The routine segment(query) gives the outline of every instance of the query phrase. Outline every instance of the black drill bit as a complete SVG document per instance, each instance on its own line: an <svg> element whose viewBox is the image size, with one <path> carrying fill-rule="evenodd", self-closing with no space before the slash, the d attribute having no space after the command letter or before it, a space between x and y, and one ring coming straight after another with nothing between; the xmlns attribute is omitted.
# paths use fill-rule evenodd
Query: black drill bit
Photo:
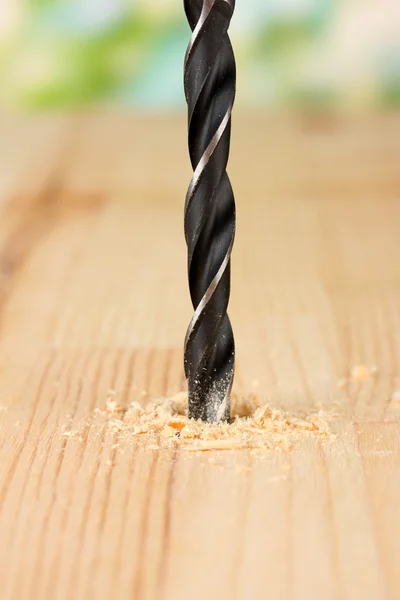
<svg viewBox="0 0 400 600"><path fill-rule="evenodd" d="M188 249L188 271L191 300L195 311L186 335L184 364L189 391L189 417L210 422L230 420L230 399L234 370L234 342L232 329L227 313L230 291L230 259L235 233L235 205L233 193L226 169L229 155L231 124L231 113L235 97L236 73L234 54L227 32L234 9L235 0L184 0L184 8L193 33L186 53L184 79L185 93L188 106L189 153L194 173L187 193L185 205L185 236Z"/></svg>

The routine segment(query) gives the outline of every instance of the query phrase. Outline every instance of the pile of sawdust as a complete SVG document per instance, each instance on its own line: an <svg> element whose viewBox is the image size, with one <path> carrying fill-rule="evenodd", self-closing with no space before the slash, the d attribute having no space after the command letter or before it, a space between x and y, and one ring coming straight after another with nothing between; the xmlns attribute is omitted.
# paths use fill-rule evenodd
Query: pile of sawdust
<svg viewBox="0 0 400 600"><path fill-rule="evenodd" d="M208 424L187 418L187 393L183 392L169 398L164 398L142 405L138 402L132 402L127 410L120 406L114 396L108 398L105 410L95 409L94 421L106 427L120 438L130 436L140 441L141 444L151 450L178 445L185 451L229 450L245 448L252 449L274 449L289 450L296 436L306 435L321 439L328 439L334 437L327 421L338 415L324 413L320 410L305 414L291 414L262 403L254 394L244 398L232 395L232 423ZM71 432L64 433L71 436Z"/></svg>

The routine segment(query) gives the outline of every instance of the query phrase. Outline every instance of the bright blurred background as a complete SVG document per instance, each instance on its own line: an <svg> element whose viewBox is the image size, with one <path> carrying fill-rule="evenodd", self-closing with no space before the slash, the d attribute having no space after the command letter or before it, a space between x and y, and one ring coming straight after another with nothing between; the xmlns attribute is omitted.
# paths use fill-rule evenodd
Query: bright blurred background
<svg viewBox="0 0 400 600"><path fill-rule="evenodd" d="M180 109L184 104L182 85L182 65L189 34L181 0L0 0L0 72L1 106L26 109L56 109L87 105L125 105L157 110ZM299 107L311 109L349 108L362 109L393 107L400 104L400 0L238 0L231 30L238 66L238 87L237 106Z"/></svg>

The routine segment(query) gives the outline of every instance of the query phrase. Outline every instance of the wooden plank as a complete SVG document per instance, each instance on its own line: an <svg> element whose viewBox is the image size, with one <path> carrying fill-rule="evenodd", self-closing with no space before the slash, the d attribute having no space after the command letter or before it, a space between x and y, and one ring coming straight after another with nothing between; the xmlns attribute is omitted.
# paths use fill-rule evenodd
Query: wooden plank
<svg viewBox="0 0 400 600"><path fill-rule="evenodd" d="M238 207L238 233L234 252L231 314L237 345L236 393L253 393L281 409L313 411L318 406L334 408L339 414L332 424L337 436L324 440L300 434L289 451L241 449L194 454L179 447L148 450L128 432L118 434L103 421L92 427L95 408L104 409L110 394L123 406L175 394L183 389L182 341L191 313L186 281L186 252L182 230L182 200L190 175L186 153L184 117L145 117L112 113L83 116L12 120L0 124L2 147L0 186L4 193L0 231L0 579L3 600L124 599L174 600L185 599L335 599L397 600L400 594L399 560L400 374L399 266L396 260L400 214L399 119L395 116L313 121L303 118L272 119L237 116L231 166Z"/></svg>

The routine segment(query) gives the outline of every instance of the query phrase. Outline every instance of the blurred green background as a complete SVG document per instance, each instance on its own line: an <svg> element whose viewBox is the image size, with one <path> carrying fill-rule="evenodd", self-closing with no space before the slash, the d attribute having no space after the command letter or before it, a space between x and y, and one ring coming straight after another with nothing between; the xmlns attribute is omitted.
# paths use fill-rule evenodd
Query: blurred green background
<svg viewBox="0 0 400 600"><path fill-rule="evenodd" d="M129 105L154 110L170 110L184 106L182 83L182 65L189 34L181 0L0 0L0 83L2 107L33 109L65 108L93 104ZM400 104L400 0L237 0L231 31L238 67L238 105L249 106L328 108L357 108L393 107Z"/></svg>

